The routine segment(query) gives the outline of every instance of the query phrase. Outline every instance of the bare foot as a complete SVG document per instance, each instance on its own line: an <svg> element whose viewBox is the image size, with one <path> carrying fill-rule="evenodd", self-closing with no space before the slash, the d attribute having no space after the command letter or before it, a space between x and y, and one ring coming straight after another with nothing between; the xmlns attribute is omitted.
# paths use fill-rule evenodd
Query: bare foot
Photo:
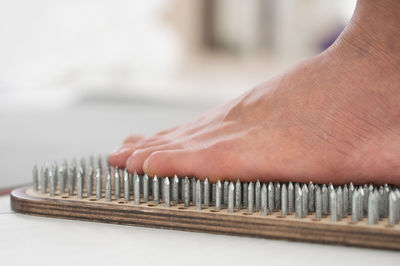
<svg viewBox="0 0 400 266"><path fill-rule="evenodd" d="M112 165L127 167L129 171L161 176L194 176L214 181L219 178L247 181L259 179L265 181L272 180L289 181L343 184L352 181L357 184L370 182L378 184L387 183L400 185L400 41L400 2L388 0L377 1L369 0L359 0L353 19L333 46L321 54L298 65L288 72L280 75L249 91L242 96L224 105L210 110L191 122L150 137L129 137L121 148L110 155L109 160Z"/></svg>

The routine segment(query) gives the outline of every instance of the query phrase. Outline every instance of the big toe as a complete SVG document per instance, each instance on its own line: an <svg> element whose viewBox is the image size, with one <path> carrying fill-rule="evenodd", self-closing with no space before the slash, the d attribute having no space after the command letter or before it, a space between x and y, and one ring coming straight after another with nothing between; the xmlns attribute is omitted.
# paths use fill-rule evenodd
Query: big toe
<svg viewBox="0 0 400 266"><path fill-rule="evenodd" d="M144 161L153 153L157 151L162 151L181 148L181 145L177 143L172 143L170 144L160 145L144 149L139 149L133 152L126 162L126 167L128 171L132 173L136 171L139 175L144 173L143 168Z"/></svg>
<svg viewBox="0 0 400 266"><path fill-rule="evenodd" d="M143 165L144 172L151 176L157 175L158 176L172 176L176 174L181 177L186 176L195 176L200 179L204 179L208 177L210 181L214 182L221 178L229 178L231 170L224 165L224 155L221 154L217 156L208 150L196 150L192 151L184 150L171 150L167 151L158 151L151 154L146 160Z"/></svg>

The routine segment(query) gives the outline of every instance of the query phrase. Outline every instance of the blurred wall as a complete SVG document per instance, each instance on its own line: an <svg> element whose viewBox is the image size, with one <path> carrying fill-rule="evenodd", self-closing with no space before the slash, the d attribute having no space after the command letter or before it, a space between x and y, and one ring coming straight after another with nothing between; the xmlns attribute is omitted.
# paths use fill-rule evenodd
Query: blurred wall
<svg viewBox="0 0 400 266"><path fill-rule="evenodd" d="M194 1L191 8L202 11L204 16L190 18L190 20L201 19L206 22L196 24L187 35L187 39L192 39L193 32L198 32L197 36L203 35L203 40L198 42L204 44L204 48L215 49L241 55L258 53L267 51L282 56L298 56L315 54L323 48L319 45L327 39L336 37L344 27L350 18L355 6L355 0L338 0L334 1L324 0L250 0L246 1L234 0L204 0L202 8L198 9L198 2ZM197 25L203 25L201 30ZM185 8L189 7L186 2ZM174 2L185 2L180 0ZM185 9L182 4L181 8Z"/></svg>
<svg viewBox="0 0 400 266"><path fill-rule="evenodd" d="M31 106L35 108L69 106L83 98L98 96L108 99L116 95L120 98L137 97L148 98L179 99L183 102L203 97L205 101L228 99L303 58L322 51L340 32L350 17L356 0L247 0L205 0L201 1L171 0L140 1L112 0L53 1L49 0L0 0L0 108L25 108Z"/></svg>
<svg viewBox="0 0 400 266"><path fill-rule="evenodd" d="M132 78L140 83L140 79L148 79L148 74L168 71L178 64L181 51L179 39L169 25L162 20L162 14L169 2L165 0L148 1L100 0L64 1L38 0L33 1L23 0L0 0L0 101L1 105L30 104L34 98L37 103L51 97L58 105L74 100L74 95L82 90L116 90L120 88L132 86ZM76 93L68 93L74 89ZM50 100L45 103L52 104ZM59 102L60 97L64 102Z"/></svg>

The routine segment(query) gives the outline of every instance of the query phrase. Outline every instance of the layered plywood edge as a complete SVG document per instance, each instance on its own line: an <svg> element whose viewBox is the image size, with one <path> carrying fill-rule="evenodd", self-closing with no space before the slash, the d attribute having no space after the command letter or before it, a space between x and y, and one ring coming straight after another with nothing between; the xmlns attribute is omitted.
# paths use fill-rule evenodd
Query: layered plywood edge
<svg viewBox="0 0 400 266"><path fill-rule="evenodd" d="M131 201L127 203L122 200L113 199L110 203L103 199L87 198L78 200L76 196L58 195L51 197L47 194L41 194L28 187L15 188L11 193L11 208L17 212L27 214L60 218L119 224L199 232L211 233L286 240L374 248L383 249L400 250L400 225L389 227L386 219L381 220L377 225L367 225L367 217L355 224L351 223L351 218L347 217L335 223L331 222L329 216L317 221L312 214L302 219L296 219L293 214L282 218L279 212L270 213L266 216L261 216L259 212L249 214L244 210L229 214L225 208L216 213L213 207L206 209L196 210L194 206L186 208L181 204L165 208L162 202L158 205L154 205L150 202L136 205Z"/></svg>

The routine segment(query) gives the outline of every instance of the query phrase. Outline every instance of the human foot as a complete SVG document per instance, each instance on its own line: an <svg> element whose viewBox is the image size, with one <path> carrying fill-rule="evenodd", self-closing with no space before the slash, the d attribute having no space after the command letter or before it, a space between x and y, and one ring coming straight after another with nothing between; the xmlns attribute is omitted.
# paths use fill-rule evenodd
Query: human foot
<svg viewBox="0 0 400 266"><path fill-rule="evenodd" d="M259 179L266 181L271 180L326 183L331 181L337 185L352 181L357 184L370 182L400 184L400 104L400 50L385 33L370 34L374 27L379 27L376 21L364 21L367 12L375 11L374 17L379 19L379 6L372 7L373 1L365 0L359 2L351 23L333 46L321 54L300 64L291 70L257 87L225 105L210 110L191 122L147 138L133 137L126 140L124 145L109 157L110 164L122 167L127 167L129 171L161 176L196 176L200 178L208 177L212 181L221 178L246 181ZM387 13L384 20L386 29L390 28L393 39L400 37L399 27L391 26Z"/></svg>

